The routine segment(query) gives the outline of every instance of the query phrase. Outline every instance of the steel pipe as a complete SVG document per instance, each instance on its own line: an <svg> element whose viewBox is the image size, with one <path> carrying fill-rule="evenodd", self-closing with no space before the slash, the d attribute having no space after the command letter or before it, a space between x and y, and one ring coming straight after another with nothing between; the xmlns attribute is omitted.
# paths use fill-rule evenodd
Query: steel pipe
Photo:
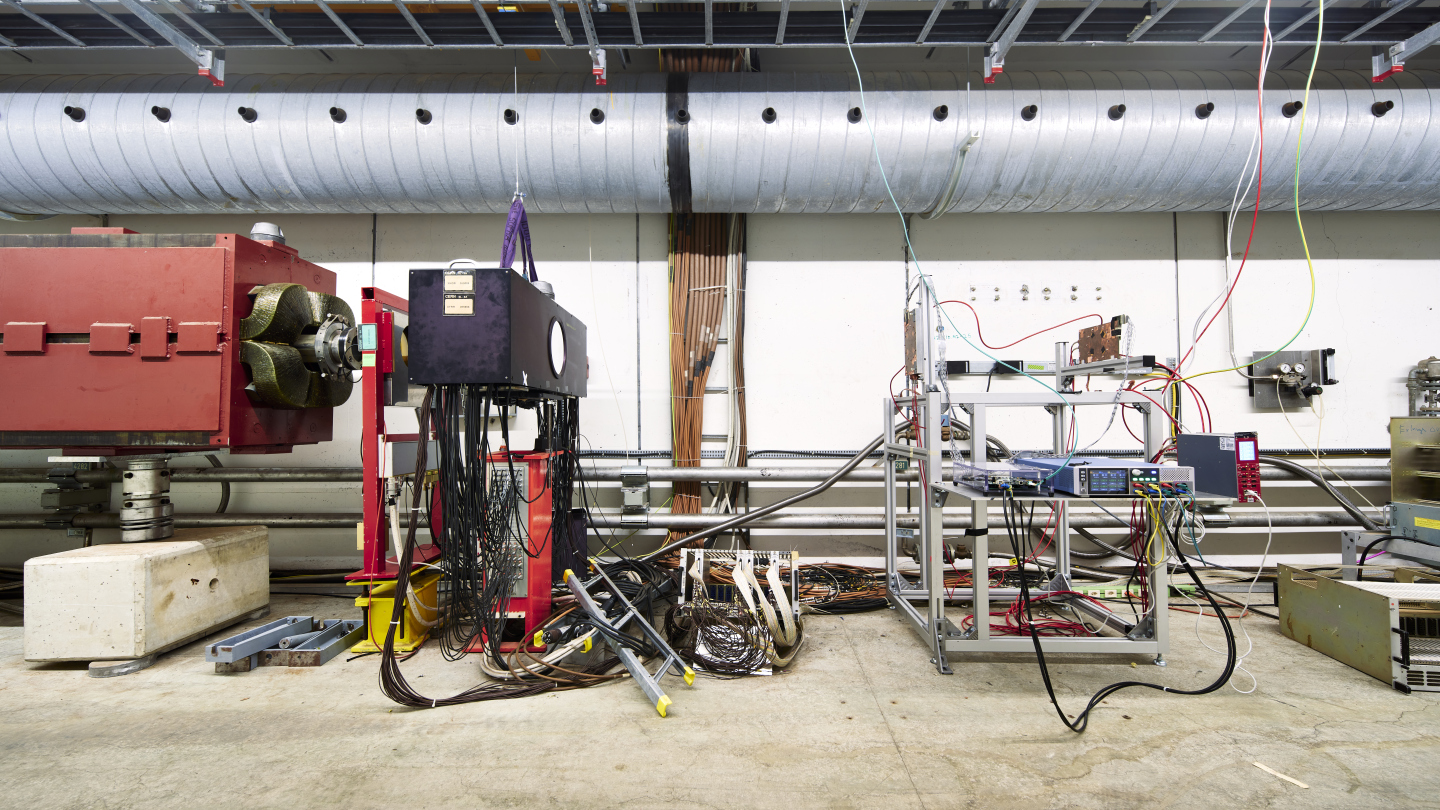
<svg viewBox="0 0 1440 810"><path fill-rule="evenodd" d="M253 525L264 525L274 528L350 529L363 519L359 513L307 514L204 514L176 515L176 528L219 527ZM882 514L839 514L792 515L757 518L747 528L773 529L880 530L884 528ZM624 522L620 513L591 511L592 528L626 530L640 528L697 531L714 527L735 516L651 514L644 527ZM1275 528L1356 528L1356 522L1344 513L1307 513L1271 511ZM46 514L0 514L0 529L45 529ZM1230 512L1229 528L1262 529L1268 525L1261 510L1244 509ZM77 528L119 528L119 516L114 513L79 513L72 524ZM1070 524L1076 528L1118 528L1123 525L1101 513L1072 513ZM944 522L945 529L962 529L971 527L970 517L960 514L946 514ZM918 518L901 516L898 521L900 527L918 527ZM1004 529L1003 519L995 514L990 521L990 528Z"/></svg>
<svg viewBox="0 0 1440 810"><path fill-rule="evenodd" d="M363 481L363 469L358 467L350 468L195 468L171 467L171 482L176 483L218 483L277 482L358 483ZM47 472L49 468L0 468L0 484L48 484ZM75 479L82 484L93 485L121 481L121 470L117 469L76 470Z"/></svg>
<svg viewBox="0 0 1440 810"><path fill-rule="evenodd" d="M959 73L866 73L866 123L852 123L846 114L860 102L854 75L780 72L612 75L608 86L596 87L587 74L532 74L515 79L510 75L255 75L216 88L197 75L13 75L0 78L0 201L19 215L114 213L500 213L508 209L517 180L533 213L664 213L676 211L755 213L871 213L894 209L876 164L870 126L901 210L927 212L944 197L960 146L977 132L947 212L1059 212L1218 211L1227 209L1256 128L1253 73L1209 71L1004 72L989 87ZM1367 72L1318 71L1307 101L1299 205L1308 211L1440 209L1440 73L1413 69L1374 85ZM1262 209L1292 208L1294 148L1302 117L1285 118L1279 106L1301 94L1305 72L1272 70L1264 117L1269 135ZM1393 100L1394 113L1376 118L1371 105ZM87 110L83 123L60 114L69 105ZM332 106L348 111L344 124L330 119ZM1125 118L1111 121L1108 109L1124 104ZM1214 103L1214 112L1201 120L1193 110ZM152 106L172 111L165 122L150 113ZM252 121L236 113L241 106L259 113ZM514 125L504 122L507 108L519 112Z"/></svg>
<svg viewBox="0 0 1440 810"><path fill-rule="evenodd" d="M229 483L274 482L359 483L363 481L363 468L172 468L172 481L176 483ZM647 466L647 477L654 482L694 481L709 482L803 482L823 480L835 472L835 467L715 467L683 468ZM1330 465L1326 470L1315 470L1329 480L1383 482L1391 480L1389 468L1383 465ZM0 484L48 484L47 468L0 468ZM120 470L116 469L76 470L75 479L83 485L120 482ZM585 481L620 481L622 467L606 465L585 468ZM884 475L883 468L861 467L846 474L841 480L849 482L882 482ZM1282 469L1267 467L1260 472L1263 480L1301 480L1301 476ZM912 471L898 474L896 479L903 482L918 480L916 474Z"/></svg>
<svg viewBox="0 0 1440 810"><path fill-rule="evenodd" d="M646 466L647 477L653 482L667 482L694 481L718 483L723 482L801 482L822 480L833 474L835 467L697 467L681 468L661 466ZM1337 475L1348 481L1390 481L1390 469L1384 465L1331 465L1323 473L1329 480L1338 480ZM877 467L860 467L845 474L841 480L849 482L880 482L884 480L884 469ZM585 480L590 481L620 481L622 466L592 466L585 469ZM1300 480L1302 477L1286 470L1268 467L1261 470L1262 480ZM897 473L897 481L917 481L916 472Z"/></svg>
<svg viewBox="0 0 1440 810"><path fill-rule="evenodd" d="M760 518L746 525L749 529L790 529L879 530L884 529L883 514L842 514L792 515ZM600 513L591 511L591 525L595 528L625 530L644 528L694 531L712 528L735 516L651 514L648 524L642 527L623 521L620 513ZM1350 516L1341 512L1329 513L1279 513L1272 509L1273 525L1277 528L1354 528L1358 525ZM1230 511L1231 522L1222 528L1264 529L1267 524L1263 511L1248 510ZM1120 528L1124 525L1101 513L1072 513L1070 523L1073 528ZM972 526L968 515L946 513L944 520L945 529L964 529ZM902 517L896 519L899 527L918 528L918 517ZM1002 516L995 514L990 517L989 527L993 530L1005 528Z"/></svg>

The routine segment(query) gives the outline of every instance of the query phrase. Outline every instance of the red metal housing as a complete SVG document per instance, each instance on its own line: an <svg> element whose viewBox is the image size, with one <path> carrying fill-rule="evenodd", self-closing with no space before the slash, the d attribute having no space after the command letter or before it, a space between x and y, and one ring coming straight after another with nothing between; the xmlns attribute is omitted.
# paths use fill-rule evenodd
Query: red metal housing
<svg viewBox="0 0 1440 810"><path fill-rule="evenodd" d="M289 410L254 405L243 390L249 381L239 359L239 322L251 312L250 289L272 283L298 283L315 292L335 294L336 274L300 258L294 248L232 234L137 234L122 228L78 228L68 235L0 235L0 390L10 393L0 414L0 447L70 448L86 454L125 453L227 448L234 453L271 453L332 439L332 409Z"/></svg>

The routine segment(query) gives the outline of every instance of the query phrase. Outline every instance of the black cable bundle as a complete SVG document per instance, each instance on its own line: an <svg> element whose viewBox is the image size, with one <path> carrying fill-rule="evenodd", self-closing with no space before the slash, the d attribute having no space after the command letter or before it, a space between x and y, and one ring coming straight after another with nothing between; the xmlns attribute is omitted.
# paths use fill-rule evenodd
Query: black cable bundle
<svg viewBox="0 0 1440 810"><path fill-rule="evenodd" d="M414 487L406 540L398 560L395 605L382 649L379 679L381 692L397 703L414 708L427 708L488 700L515 698L542 693L554 687L554 683L481 684L447 698L429 699L412 689L400 670L394 647L398 625L407 610L416 533L423 487ZM452 428L458 421L458 415L464 404L459 387L445 387L451 389L439 392L441 409L435 412L437 443L448 441L453 452L458 438L452 433L442 440L439 425L449 417ZM480 465L457 465L459 458L450 456L441 449L443 498L448 497L457 502L473 493L467 490L468 481L457 478L444 479L443 465L450 464L452 475ZM454 542L447 543L447 563L462 558L463 554L451 554L448 549L460 550L477 544L457 541L465 533L449 519L447 511L444 527L447 539ZM421 427L432 421L431 404L437 393L437 387L432 386L427 392L420 410ZM418 441L416 470L425 470L427 441ZM485 514L485 494L482 486L478 498L480 514ZM467 431L467 439L478 435L473 431ZM481 444L485 433L480 430ZM483 471L478 480L483 484ZM488 399L483 410L488 410Z"/></svg>
<svg viewBox="0 0 1440 810"><path fill-rule="evenodd" d="M1227 661L1223 672L1214 682L1198 690L1182 690L1148 682L1124 681L1109 685L1096 692L1085 708L1072 723L1058 703L1040 641L1039 634L1032 617L1028 583L1023 573L1025 559L1020 550L1019 534L1021 511L1012 494L1007 493L1003 506L1005 522L1017 563L1022 573L1020 580L1021 598L1025 608L1024 624L1029 628L1042 677L1049 697L1063 723L1074 732L1083 733L1088 725L1089 713L1103 700L1116 692L1129 687L1144 687L1173 694L1200 695L1211 693L1223 687L1233 675L1237 662L1235 635L1228 618L1210 592L1205 588L1183 553L1177 534L1167 525L1162 526L1186 572L1199 591L1204 594L1222 623L1227 645ZM1167 594L1152 595L1153 610L1166 609ZM977 605L977 614L987 609Z"/></svg>
<svg viewBox="0 0 1440 810"><path fill-rule="evenodd" d="M491 392L484 386L445 385L432 387L439 405L429 413L441 459L438 463L444 560L442 587L449 597L443 629L438 637L446 660L459 660L479 639L497 664L503 663L499 647L511 591L522 567L515 550L524 544L524 516L517 513L524 497L514 491L513 477L486 475L490 453L487 428L492 400Z"/></svg>

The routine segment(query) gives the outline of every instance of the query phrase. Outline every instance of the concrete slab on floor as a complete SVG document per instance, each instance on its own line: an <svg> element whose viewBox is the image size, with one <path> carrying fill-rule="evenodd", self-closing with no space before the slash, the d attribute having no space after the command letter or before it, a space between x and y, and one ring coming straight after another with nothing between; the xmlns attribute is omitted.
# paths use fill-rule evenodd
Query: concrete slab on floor
<svg viewBox="0 0 1440 810"><path fill-rule="evenodd" d="M809 641L790 671L767 679L665 681L675 704L661 719L628 680L588 690L430 710L401 709L378 692L377 657L337 658L318 670L269 668L222 677L203 661L203 641L174 651L146 671L115 679L89 679L83 665L36 665L23 662L19 627L0 629L0 807L366 807L803 808L887 808L1436 807L1440 800L1440 694L1406 695L1282 636L1268 618L1246 620L1255 648L1244 664L1260 681L1253 695L1226 690L1197 698L1133 688L1108 698L1082 736L1066 730L1048 702L1032 656L955 662L955 676L937 675L918 640L891 610L845 617L810 616ZM1188 614L1173 612L1170 667L1158 669L1143 658L1052 659L1062 705L1074 714L1097 688L1118 680L1142 679L1190 689L1213 680L1224 658L1198 644ZM447 663L433 646L402 666L412 685L423 694L444 697L481 681L474 662ZM356 609L340 598L274 595L271 614L353 618ZM1206 618L1202 637L1220 649L1218 624ZM1304 789L1254 766L1258 762L1309 785Z"/></svg>

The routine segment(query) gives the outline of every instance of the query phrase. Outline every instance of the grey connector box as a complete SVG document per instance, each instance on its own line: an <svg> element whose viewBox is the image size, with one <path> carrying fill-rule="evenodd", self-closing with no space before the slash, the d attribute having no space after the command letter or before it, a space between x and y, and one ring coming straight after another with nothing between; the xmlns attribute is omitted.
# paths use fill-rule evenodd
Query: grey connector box
<svg viewBox="0 0 1440 810"><path fill-rule="evenodd" d="M586 396L588 368L585 325L524 277L509 268L459 268L411 269L409 288L410 318L408 329L410 383L417 385L451 384L505 385L579 397Z"/></svg>

